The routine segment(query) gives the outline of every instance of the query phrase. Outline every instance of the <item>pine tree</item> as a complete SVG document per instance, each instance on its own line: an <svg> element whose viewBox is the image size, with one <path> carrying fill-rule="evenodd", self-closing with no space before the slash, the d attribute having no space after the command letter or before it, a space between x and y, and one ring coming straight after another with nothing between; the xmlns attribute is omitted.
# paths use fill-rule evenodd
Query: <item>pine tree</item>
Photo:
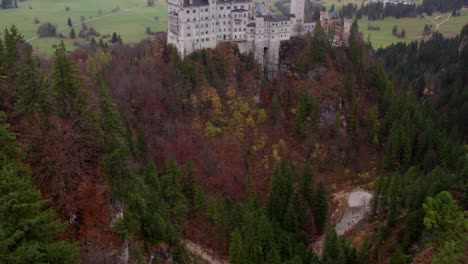
<svg viewBox="0 0 468 264"><path fill-rule="evenodd" d="M78 118L83 115L86 105L85 97L83 91L80 89L81 81L77 67L69 58L63 40L55 52L56 59L52 75L53 86L55 93L55 99L56 109L59 114L60 115L65 118Z"/></svg>
<svg viewBox="0 0 468 264"><path fill-rule="evenodd" d="M297 105L295 124L295 128L299 135L303 136L307 136L307 131L305 122L307 117L309 117L311 109L311 99L309 95L306 90L304 90L299 99L298 106Z"/></svg>
<svg viewBox="0 0 468 264"><path fill-rule="evenodd" d="M324 231L325 225L327 220L328 210L328 204L325 187L323 183L324 182L320 182L319 187L314 196L314 204L313 208L315 223L318 232L321 233Z"/></svg>
<svg viewBox="0 0 468 264"><path fill-rule="evenodd" d="M311 168L309 162L306 162L303 173L302 173L301 177L300 186L300 190L303 198L307 203L310 207L313 203L312 196L313 177Z"/></svg>
<svg viewBox="0 0 468 264"><path fill-rule="evenodd" d="M116 32L115 32L112 34L111 43L113 43L113 44L118 42L118 37Z"/></svg>
<svg viewBox="0 0 468 264"><path fill-rule="evenodd" d="M388 212L387 215L387 225L392 227L395 223L398 213L398 208L400 193L400 184L399 177L397 176L393 176L390 182L390 184L387 195Z"/></svg>
<svg viewBox="0 0 468 264"><path fill-rule="evenodd" d="M330 50L330 43L328 42L328 38L327 34L323 28L322 28L320 23L317 23L314 29L314 31L312 37L311 44L309 52L308 64L309 66L310 67L318 63L324 63L327 55Z"/></svg>
<svg viewBox="0 0 468 264"><path fill-rule="evenodd" d="M284 225L283 225L288 231L295 232L303 225L305 217L305 212L304 214L305 209L301 204L297 193L295 193L290 197L289 201L284 217Z"/></svg>
<svg viewBox="0 0 468 264"><path fill-rule="evenodd" d="M1 77L1 73L2 73L5 62L4 56L5 52L4 54L5 51L3 39L1 38L1 34L0 37L0 75Z"/></svg>
<svg viewBox="0 0 468 264"><path fill-rule="evenodd" d="M334 119L333 126L333 136L336 137L340 135L341 129L341 121L340 117L339 112L336 112Z"/></svg>
<svg viewBox="0 0 468 264"><path fill-rule="evenodd" d="M276 90L273 94L272 103L272 118L275 123L280 120L281 116L281 100L279 91Z"/></svg>
<svg viewBox="0 0 468 264"><path fill-rule="evenodd" d="M73 27L72 27L70 31L69 37L72 39L75 39L76 37L76 33Z"/></svg>
<svg viewBox="0 0 468 264"><path fill-rule="evenodd" d="M233 264L239 264L248 263L248 261L245 252L241 235L238 229L237 228L232 232L231 237L231 241L229 247L229 262Z"/></svg>
<svg viewBox="0 0 468 264"><path fill-rule="evenodd" d="M75 263L78 250L77 246L66 241L55 241L56 237L62 233L65 226L56 220L54 212L50 209L46 209L46 202L42 200L40 192L33 187L32 179L25 164L21 163L21 159L24 155L21 150L21 146L16 141L16 136L9 131L9 126L6 122L6 116L0 111L0 211L0 259L6 263Z"/></svg>
<svg viewBox="0 0 468 264"><path fill-rule="evenodd" d="M5 69L8 69L13 66L17 59L19 54L18 46L19 44L23 39L15 25L13 25L9 28L11 29L5 28L4 33L4 59Z"/></svg>
<svg viewBox="0 0 468 264"><path fill-rule="evenodd" d="M38 69L38 59L33 55L33 51L31 45L25 45L22 58L18 70L18 86L17 101L15 107L18 112L22 114L44 113L48 111L47 102L47 94L45 81Z"/></svg>
<svg viewBox="0 0 468 264"><path fill-rule="evenodd" d="M186 165L186 169L185 178L183 183L183 187L184 193L189 202L193 205L195 197L196 189L195 177L194 172L193 164L191 160L189 160Z"/></svg>
<svg viewBox="0 0 468 264"><path fill-rule="evenodd" d="M331 229L327 231L325 238L321 259L323 263L336 263L340 253L338 252L340 251L338 241L338 236L335 230L336 229Z"/></svg>
<svg viewBox="0 0 468 264"><path fill-rule="evenodd" d="M366 118L366 125L368 129L370 137L371 137L374 143L374 144L378 144L379 140L378 140L380 125L378 118L379 115L377 107L374 107L367 113Z"/></svg>
<svg viewBox="0 0 468 264"><path fill-rule="evenodd" d="M100 125L103 132L104 148L108 150L112 150L116 148L120 145L120 140L123 133L123 128L121 122L120 115L116 105L113 102L111 96L110 98L109 90L104 80L99 73L95 78L99 100L100 116Z"/></svg>
<svg viewBox="0 0 468 264"><path fill-rule="evenodd" d="M273 264L281 264L281 257L277 250L274 248L268 252L266 260L266 263Z"/></svg>
<svg viewBox="0 0 468 264"><path fill-rule="evenodd" d="M271 178L269 199L267 206L268 212L270 217L278 222L278 223L282 224L285 222L283 221L289 202L289 200L293 192L292 179L292 174L291 169L286 159L282 159L276 163L273 175Z"/></svg>
<svg viewBox="0 0 468 264"><path fill-rule="evenodd" d="M70 17L69 16L67 23L70 28L71 26L72 28L73 24Z"/></svg>
<svg viewBox="0 0 468 264"><path fill-rule="evenodd" d="M92 37L90 43L91 48L94 49L97 47L97 43L94 37Z"/></svg>

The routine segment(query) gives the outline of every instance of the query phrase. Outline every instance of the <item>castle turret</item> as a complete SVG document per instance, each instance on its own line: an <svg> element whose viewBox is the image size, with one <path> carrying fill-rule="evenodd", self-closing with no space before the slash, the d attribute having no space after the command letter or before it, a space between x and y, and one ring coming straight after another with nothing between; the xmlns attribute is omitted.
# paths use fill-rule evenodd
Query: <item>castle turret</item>
<svg viewBox="0 0 468 264"><path fill-rule="evenodd" d="M296 23L304 23L304 17L305 1L303 0L291 0L291 6L290 13L295 15L296 21Z"/></svg>

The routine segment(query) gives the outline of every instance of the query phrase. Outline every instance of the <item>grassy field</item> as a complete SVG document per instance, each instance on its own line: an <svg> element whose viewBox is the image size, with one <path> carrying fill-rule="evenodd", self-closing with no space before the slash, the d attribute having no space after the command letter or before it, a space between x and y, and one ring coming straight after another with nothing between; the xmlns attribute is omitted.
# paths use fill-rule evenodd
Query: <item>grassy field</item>
<svg viewBox="0 0 468 264"><path fill-rule="evenodd" d="M0 10L0 30L12 24L17 26L26 39L31 39L36 37L36 32L39 25L34 23L35 18L39 19L41 23L46 22L50 22L56 25L60 33L66 36L70 33L67 24L67 19L70 17L73 23L79 23L81 15L91 22L86 23L87 26L92 26L102 35L116 32L121 35L124 43L135 43L141 40L149 37L146 33L146 28L150 27L152 31L165 31L167 27L167 7L164 0L157 0L153 7L146 7L146 0L33 0L26 2L18 2L19 8L15 9ZM60 38L38 38L29 42L40 54L49 55L53 52L52 45L59 43ZM65 39L70 49L74 41L69 39ZM112 9L119 7L120 12L113 13ZM80 26L79 25L74 27L78 34ZM154 21L154 16L158 16L158 21ZM65 11L65 7L69 7L69 11ZM76 39L79 43L84 41Z"/></svg>
<svg viewBox="0 0 468 264"><path fill-rule="evenodd" d="M363 34L365 38L370 37L372 43L374 48L385 47L393 43L404 41L407 42L423 39L422 35L425 24L432 25L433 29L436 29L436 25L448 18L449 13L443 14L435 13L431 16L413 18L398 18L388 17L383 20L372 21L368 21L366 16L358 21L359 29ZM459 17L451 17L445 22L439 26L439 30L445 37L453 37L460 33L462 28L468 21L468 9L462 9ZM394 36L391 32L396 25L399 31L405 29L406 33L406 37L401 39ZM379 31L372 30L368 30L368 24L381 27ZM441 19L437 20L434 18L441 15Z"/></svg>

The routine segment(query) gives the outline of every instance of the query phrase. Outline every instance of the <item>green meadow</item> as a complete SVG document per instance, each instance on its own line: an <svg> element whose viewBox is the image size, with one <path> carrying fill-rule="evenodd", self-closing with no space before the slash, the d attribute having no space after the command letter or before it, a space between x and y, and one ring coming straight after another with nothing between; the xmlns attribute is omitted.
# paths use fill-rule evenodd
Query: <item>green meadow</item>
<svg viewBox="0 0 468 264"><path fill-rule="evenodd" d="M432 25L433 30L435 30L437 24L443 22L439 27L438 31L447 37L453 37L460 33L462 28L468 21L468 9L461 9L460 16L450 17L447 21L442 22L447 19L450 14L434 13L432 16L424 15L424 17L408 18L401 18L399 19L391 17L386 17L384 20L368 21L367 17L364 17L358 21L359 30L361 31L366 39L369 37L374 48L385 47L397 42L409 42L426 38L422 36L425 24ZM392 34L393 26L397 26L398 31L405 30L406 34L406 38L398 38ZM380 30L368 30L369 25L380 27ZM440 15L440 19L436 19L434 18Z"/></svg>
<svg viewBox="0 0 468 264"><path fill-rule="evenodd" d="M60 43L61 38L42 38L32 39L37 37L36 31L40 24L35 24L33 20L38 19L40 23L49 22L57 26L58 32L67 37L70 30L67 24L68 18L71 18L73 24L81 23L81 16L90 21L85 23L89 27L93 27L102 35L112 34L114 32L120 34L124 43L136 43L150 36L145 33L148 26L153 32L158 31L165 31L167 27L167 7L164 0L155 0L154 6L148 8L146 0L32 0L25 2L18 2L19 8L15 9L0 10L0 30L14 23L25 37L40 55L49 55L53 52L52 45ZM63 38L70 50L74 42L82 44L87 41L78 38L73 40L67 38ZM74 25L75 30L78 34L81 25ZM111 11L118 8L120 11L116 12ZM157 15L157 21L154 20Z"/></svg>

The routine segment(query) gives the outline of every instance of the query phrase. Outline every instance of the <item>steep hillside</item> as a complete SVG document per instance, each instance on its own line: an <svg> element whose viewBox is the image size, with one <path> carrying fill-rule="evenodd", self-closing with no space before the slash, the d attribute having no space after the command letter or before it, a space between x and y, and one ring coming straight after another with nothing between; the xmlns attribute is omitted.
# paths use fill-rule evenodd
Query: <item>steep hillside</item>
<svg viewBox="0 0 468 264"><path fill-rule="evenodd" d="M398 82L396 87L354 26L348 48L332 48L325 33L318 28L314 35L283 43L281 71L275 79L267 79L255 63L252 55L240 54L235 45L221 45L213 50L203 50L182 59L174 49L161 40L107 49L77 50L68 55L64 45L59 46L54 61L37 60L14 27L7 30L0 47L1 58L0 104L26 153L25 163L29 165L36 185L63 221L68 223L66 231L59 237L78 242L81 251L77 260L83 263L146 262L150 261L191 263L197 245L208 249L220 260L227 260L231 263L382 263L407 263L411 258L422 259L429 255L444 262L451 254L460 260L466 240L458 235L466 231L466 219L457 203L466 208L466 149L462 147L463 130L455 118L446 129L444 117L424 100L412 95L407 87ZM344 236L338 236L333 227L342 211L341 194L357 187L375 192L368 217ZM468 46L464 46L452 65L463 65ZM451 205L443 213L451 218L443 218L438 209L441 204ZM468 81L462 75L460 87L466 87Z"/></svg>

